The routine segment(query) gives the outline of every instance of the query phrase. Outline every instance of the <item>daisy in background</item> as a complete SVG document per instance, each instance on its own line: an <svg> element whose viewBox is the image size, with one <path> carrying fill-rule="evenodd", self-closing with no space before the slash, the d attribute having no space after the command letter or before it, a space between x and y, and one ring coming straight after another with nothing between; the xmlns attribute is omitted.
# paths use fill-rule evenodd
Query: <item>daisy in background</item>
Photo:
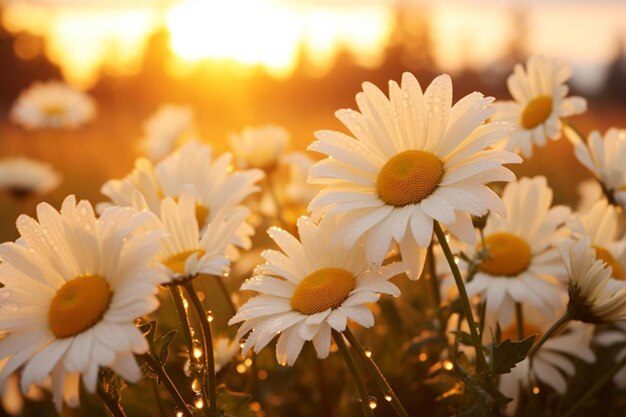
<svg viewBox="0 0 626 417"><path fill-rule="evenodd" d="M244 355L251 349L258 353L277 335L276 356L280 364L292 366L300 353L305 341L312 341L319 358L328 357L331 341L331 331L344 332L349 319L365 327L373 327L374 317L367 304L376 302L382 294L399 296L399 289L388 280L405 269L400 262L382 267L368 268L363 246L357 245L347 248L331 239L331 235L336 226L333 222L324 221L317 226L310 218L301 217L297 223L300 241L282 229L274 227L269 229L268 233L282 251L266 250L262 255L267 262L257 267L255 274L242 285L241 290L251 290L260 293L245 303L228 324L243 323L238 330L237 339L247 337L242 349Z"/></svg>
<svg viewBox="0 0 626 417"><path fill-rule="evenodd" d="M195 200L193 187L188 185L176 202L172 197L165 197L161 203L159 221L155 219L145 226L153 230L164 230L167 234L162 239L162 245L155 259L166 267L170 281L181 281L195 278L199 273L221 276L228 272L230 261L225 254L226 248L232 241L234 234L249 213L248 208L238 207L216 213L213 218L200 233L196 217L197 204ZM149 210L148 205L139 191L134 191L133 200L133 207L138 210Z"/></svg>
<svg viewBox="0 0 626 417"><path fill-rule="evenodd" d="M602 187L596 179L591 178L581 181L577 186L578 200L575 209L577 213L586 213L600 200L606 198Z"/></svg>
<svg viewBox="0 0 626 417"><path fill-rule="evenodd" d="M61 175L48 164L32 159L24 157L8 157L0 160L0 189L12 196L17 198L26 197L35 194L40 195L44 195L49 193L59 186L61 182Z"/></svg>
<svg viewBox="0 0 626 417"><path fill-rule="evenodd" d="M247 127L238 133L231 133L228 139L232 152L234 153L237 164L240 168L255 168L262 169L266 171L273 170L286 149L291 137L290 133L285 128L275 125L269 124L264 126L252 127Z"/></svg>
<svg viewBox="0 0 626 417"><path fill-rule="evenodd" d="M41 385L51 375L55 405L59 411L64 401L71 406L77 406L79 398L79 381L81 377L88 392L95 393L99 367L109 367L130 382L138 382L142 375L133 355L148 351L148 343L133 322L136 318L152 312L158 307L157 286L167 280L167 276L152 262L159 248L162 232L140 233L140 228L153 217L149 212L138 212L131 208L111 208L97 219L89 202L85 201L76 202L72 195L64 200L60 213L44 202L37 206L37 220L22 214L16 222L21 237L17 243L3 243L0 247L0 280L4 285L0 290L0 331L7 333L0 343L0 359L9 358L0 371L0 382L4 383L9 376L22 366L21 387L25 393L32 384Z"/></svg>
<svg viewBox="0 0 626 417"><path fill-rule="evenodd" d="M534 386L537 382L547 385L561 395L565 394L567 387L567 378L573 376L575 372L575 359L580 359L589 363L595 362L596 358L590 346L593 336L594 326L577 322L571 322L544 343L536 352L532 359L532 371L529 357L518 363L509 373L500 375L499 390L506 396L514 400L506 406L505 411L507 415L514 415L517 408L522 401L521 395L523 391L530 395L531 389L535 395L541 387ZM545 320L543 314L530 308L523 308L523 336L520 340L517 322L502 328L500 340L510 339L516 342L536 334L535 342L548 331L551 323ZM495 325L486 333L495 335Z"/></svg>
<svg viewBox="0 0 626 417"><path fill-rule="evenodd" d="M356 99L360 112L340 109L336 114L355 137L332 131L316 131L317 140L308 148L329 156L310 168L310 182L326 186L308 206L315 220L330 215L336 227L335 238L347 247L354 246L360 237L364 238L367 262L375 267L380 266L393 242L398 242L410 279L418 279L423 267L427 248L431 242L434 221L441 223L453 234L473 244L476 238L470 215L482 216L489 211L504 215L504 206L499 197L485 185L495 181L512 181L515 175L501 164L522 162L520 157L507 151L485 150L504 136L510 128L506 123L484 123L493 114L492 99L475 92L452 104L452 84L448 75L438 76L424 92L413 75L404 73L401 87L393 81L389 82L390 99L371 83L363 83L363 93L357 94Z"/></svg>
<svg viewBox="0 0 626 417"><path fill-rule="evenodd" d="M214 348L215 368L215 372L218 372L231 362L240 351L240 345L237 339L231 339L223 336L219 336L215 338Z"/></svg>
<svg viewBox="0 0 626 417"><path fill-rule="evenodd" d="M53 81L43 82L37 81L19 95L11 110L10 117L12 121L28 129L55 128L76 128L88 122L94 118L96 113L96 108L94 100L86 94L60 81Z"/></svg>
<svg viewBox="0 0 626 417"><path fill-rule="evenodd" d="M481 299L486 301L486 310L488 314L496 315L502 325L508 325L513 318L516 303L529 304L548 317L552 317L562 304L562 298L565 294L566 270L554 244L558 240L563 238L563 232L561 228L570 214L570 210L563 206L551 207L553 193L547 184L546 178L541 176L533 178L523 178L506 186L502 197L507 213L506 219L496 214L489 215L483 233L485 237L484 241L490 256L481 262L472 280L466 284L468 295L473 296L480 295ZM483 247L481 242L476 245L465 245L463 252L471 258Z"/></svg>
<svg viewBox="0 0 626 417"><path fill-rule="evenodd" d="M599 201L586 213L577 213L569 220L569 226L572 231L575 238L583 238L588 237L598 259L602 260L612 271L612 277L617 280L622 281L626 281L626 237L621 236L620 227L620 219L622 215L622 210L614 206L610 205L605 199Z"/></svg>
<svg viewBox="0 0 626 417"><path fill-rule="evenodd" d="M191 107L173 104L164 104L159 107L146 121L143 126L143 131L144 135L140 142L140 146L144 153L150 160L157 161L174 151L180 146L191 139L195 136L194 115Z"/></svg>
<svg viewBox="0 0 626 417"><path fill-rule="evenodd" d="M541 147L545 145L547 139L555 140L559 138L563 127L562 118L568 117L585 112L587 107L586 100L581 97L573 96L567 97L569 89L565 84L571 75L571 69L569 65L562 63L557 60L540 56L533 56L528 59L525 69L520 63L516 65L513 73L507 78L507 86L514 101L499 101L493 104L497 111L491 120L511 122L515 127L501 144L506 149L511 151L520 152L526 157L532 156L533 144Z"/></svg>
<svg viewBox="0 0 626 417"><path fill-rule="evenodd" d="M596 178L600 183L606 197L610 203L621 206L623 210L626 209L626 163L626 130L622 129L610 128L605 134L603 138L598 131L593 131L589 134L586 145L576 133L571 130L567 130L567 136L574 145L576 157Z"/></svg>
<svg viewBox="0 0 626 417"><path fill-rule="evenodd" d="M139 191L144 198L149 210L161 217L161 202L166 196L177 200L190 185L196 204L195 217L199 229L203 230L212 222L220 211L230 211L242 206L244 198L260 190L255 184L263 178L263 172L257 169L232 171L232 156L227 152L213 160L211 147L191 141L155 165L142 157L137 160L133 171L123 179L107 181L100 191L110 199L112 203L104 203L98 206L99 211L111 205L131 206L134 190ZM232 238L231 244L247 250L251 245L250 237L254 232L253 227L244 221ZM233 260L237 251L231 246L228 253Z"/></svg>

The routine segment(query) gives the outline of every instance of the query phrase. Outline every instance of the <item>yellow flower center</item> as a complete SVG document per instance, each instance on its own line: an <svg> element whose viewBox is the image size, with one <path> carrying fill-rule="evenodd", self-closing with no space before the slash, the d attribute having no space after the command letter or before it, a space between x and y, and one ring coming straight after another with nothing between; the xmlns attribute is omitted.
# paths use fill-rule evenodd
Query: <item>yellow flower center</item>
<svg viewBox="0 0 626 417"><path fill-rule="evenodd" d="M46 106L43 108L43 112L46 116L51 117L56 117L60 116L64 114L66 110L63 106L51 104L51 105Z"/></svg>
<svg viewBox="0 0 626 417"><path fill-rule="evenodd" d="M442 163L434 154L417 150L408 150L400 153L391 158L382 168L377 179L377 191L380 197L385 203L395 206L403 206L420 202L431 194L439 184L444 172Z"/></svg>
<svg viewBox="0 0 626 417"><path fill-rule="evenodd" d="M517 341L521 340L519 337L519 332L518 327L516 322L515 322L503 329L501 333L501 341L509 339L513 341ZM538 335L535 342L541 337L542 333L540 328L532 324L528 323L524 323L523 328L523 332L522 339L528 338L533 335Z"/></svg>
<svg viewBox="0 0 626 417"><path fill-rule="evenodd" d="M96 275L86 275L68 281L57 291L51 302L48 314L49 328L56 338L65 338L75 336L90 328L98 323L108 308L113 294L108 283L103 277Z"/></svg>
<svg viewBox="0 0 626 417"><path fill-rule="evenodd" d="M507 233L496 233L485 237L485 243L490 254L490 258L483 260L479 267L481 271L491 275L513 277L526 270L531 261L532 253L528 244L522 239L514 235ZM478 250L482 249L480 243Z"/></svg>
<svg viewBox="0 0 626 417"><path fill-rule="evenodd" d="M185 265L188 258L194 254L198 254L198 259L206 253L203 249L195 249L178 253L170 257L163 261L164 265L174 272L180 274L184 274L185 270Z"/></svg>
<svg viewBox="0 0 626 417"><path fill-rule="evenodd" d="M526 106L522 114L520 124L526 129L532 129L544 122L545 122L552 112L552 97L545 95L537 97L529 102Z"/></svg>
<svg viewBox="0 0 626 417"><path fill-rule="evenodd" d="M322 268L310 274L303 279L296 288L291 299L291 307L305 315L310 315L323 312L330 308L336 308L347 298L356 285L355 277L351 273L344 269L338 268Z"/></svg>
<svg viewBox="0 0 626 417"><path fill-rule="evenodd" d="M595 250L596 257L606 263L606 265L612 268L613 272L613 277L619 280L626 281L626 273L621 265L613 256L609 251L601 247L593 245L593 249Z"/></svg>

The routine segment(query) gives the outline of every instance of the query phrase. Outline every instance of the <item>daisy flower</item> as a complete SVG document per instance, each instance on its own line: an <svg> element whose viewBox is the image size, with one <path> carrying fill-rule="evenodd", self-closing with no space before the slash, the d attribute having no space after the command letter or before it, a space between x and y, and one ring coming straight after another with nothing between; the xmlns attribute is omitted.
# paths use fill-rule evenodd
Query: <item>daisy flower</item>
<svg viewBox="0 0 626 417"><path fill-rule="evenodd" d="M561 297L565 290L566 272L557 249L553 245L556 240L562 238L559 229L566 221L571 212L564 206L551 207L552 199L552 191L548 186L545 177L523 178L517 182L508 184L503 193L503 200L508 214L506 218L495 215L490 215L484 228L485 244L489 252L489 257L481 262L473 279L465 285L469 296L480 295L486 302L487 312L498 316L501 323L506 325L511 321L515 303L527 303L539 310L545 315L552 316L561 304ZM466 245L464 251L470 258L482 247L482 242L475 246Z"/></svg>
<svg viewBox="0 0 626 417"><path fill-rule="evenodd" d="M389 82L390 99L371 83L363 83L363 93L357 94L356 99L360 112L340 109L336 114L356 138L334 131L316 131L316 140L308 149L328 155L310 169L310 182L326 186L308 206L316 220L330 214L338 228L334 236L347 247L353 246L362 236L365 241L367 260L370 265L379 266L393 243L398 242L411 279L417 279L423 267L426 251L431 241L434 221L440 222L452 233L471 242L476 241L470 215L480 216L490 211L504 215L504 207L500 199L486 184L495 181L512 181L514 174L501 164L521 162L521 158L509 152L485 149L502 138L509 128L505 123L484 123L493 114L492 99L475 92L461 99L453 107L451 79L446 75L436 77L424 93L413 75L404 73L401 87L393 81Z"/></svg>
<svg viewBox="0 0 626 417"><path fill-rule="evenodd" d="M96 113L96 108L93 99L84 93L62 82L55 81L36 82L20 94L12 108L10 116L13 121L28 129L51 128L76 128L93 119Z"/></svg>
<svg viewBox="0 0 626 417"><path fill-rule="evenodd" d="M586 213L593 207L595 203L602 199L605 199L605 195L599 182L593 178L589 178L580 182L577 186L578 201L575 207L576 212L581 213Z"/></svg>
<svg viewBox="0 0 626 417"><path fill-rule="evenodd" d="M23 197L35 194L43 195L49 193L56 188L61 182L61 175L48 164L24 157L11 157L0 160L0 189L15 197Z"/></svg>
<svg viewBox="0 0 626 417"><path fill-rule="evenodd" d="M554 140L559 138L563 127L562 118L580 114L586 111L587 106L585 98L575 96L567 97L568 89L565 83L571 76L571 67L554 59L538 56L533 56L528 59L525 70L521 64L516 65L513 73L507 78L507 86L514 101L500 101L495 103L496 113L493 117L493 121L505 121L513 123L516 127L509 134L503 144L505 149L522 153L526 157L532 156L533 144L544 147L547 138Z"/></svg>
<svg viewBox="0 0 626 417"><path fill-rule="evenodd" d="M596 252L592 247L588 238L577 241L562 242L559 248L570 279L568 291L569 295L568 314L571 319L595 324L614 321L626 321L626 288L616 289L610 282L613 271L608 267L604 261L596 258Z"/></svg>
<svg viewBox="0 0 626 417"><path fill-rule="evenodd" d="M301 242L285 231L275 227L269 228L268 233L282 251L266 250L261 254L267 262L256 269L253 277L244 282L241 289L257 291L261 293L245 303L228 324L244 322L238 330L237 339L247 336L243 349L244 356L252 347L258 354L275 336L280 333L276 346L276 356L279 363L293 365L306 341L312 341L319 358L328 357L331 341L331 329L343 333L349 319L365 327L374 326L374 316L366 304L376 302L381 294L399 295L399 289L387 280L403 271L402 263L372 268L367 267L363 246L357 245L347 248L342 245L334 243L330 236L336 225L332 222L324 221L318 226L310 218L301 217L297 224Z"/></svg>
<svg viewBox="0 0 626 417"><path fill-rule="evenodd" d="M171 281L180 281L193 278L201 273L220 276L227 272L230 262L224 253L227 247L232 240L232 236L250 212L245 207L237 207L227 211L223 210L216 214L211 222L205 227L204 232L200 234L196 217L197 204L193 196L193 187L188 187L176 202L172 197L167 197L161 202L160 215L160 222L155 219L146 227L156 230L163 229L167 234L162 240L162 245L156 257L167 269ZM139 210L148 210L148 205L139 192L135 190L133 198L133 207Z"/></svg>
<svg viewBox="0 0 626 417"><path fill-rule="evenodd" d="M185 188L192 186L193 196L196 202L195 216L198 226L202 230L215 219L216 215L222 210L228 211L240 207L245 198L260 189L254 184L263 178L263 172L255 169L232 172L231 162L232 158L228 152L213 160L210 146L191 141L155 165L143 158L136 160L134 171L121 180L110 180L102 187L101 192L108 197L114 205L132 206L133 191L138 190L145 199L148 209L160 216L162 199L167 196L178 199ZM253 227L244 221L240 226L231 243L235 246L247 249L251 246L250 236L254 233ZM236 251L231 247L228 252L232 257L236 256ZM99 206L99 210L111 205L111 203L105 203Z"/></svg>
<svg viewBox="0 0 626 417"><path fill-rule="evenodd" d="M568 137L574 144L576 157L599 181L608 200L613 204L620 205L622 209L626 209L626 166L624 162L626 159L626 130L622 129L610 128L602 138L598 131L593 131L589 134L586 145L575 133L568 132Z"/></svg>
<svg viewBox="0 0 626 417"><path fill-rule="evenodd" d="M602 260L606 265L612 269L612 277L621 281L626 281L626 237L620 237L620 219L622 214L621 209L611 205L605 200L599 200L587 213L577 214L569 221L569 226L576 238L581 238L588 237L598 259Z"/></svg>
<svg viewBox="0 0 626 417"><path fill-rule="evenodd" d="M143 126L144 136L141 141L140 146L143 150L148 158L154 161L161 159L192 138L195 129L194 124L194 115L191 107L172 104L164 104L154 113L147 119Z"/></svg>
<svg viewBox="0 0 626 417"><path fill-rule="evenodd" d="M239 167L244 168L256 168L269 170L275 167L286 148L290 140L290 134L285 128L278 126L269 124L264 126L254 127L246 127L239 133L233 133L228 137L230 147L234 154Z"/></svg>
<svg viewBox="0 0 626 417"><path fill-rule="evenodd" d="M130 382L138 382L142 375L133 355L148 351L148 343L134 323L135 318L153 312L159 304L156 295L158 285L168 278L152 261L160 246L161 231L140 234L138 229L153 216L146 212L140 213L131 208L112 208L97 219L89 202L81 201L77 204L73 195L64 200L60 213L44 202L37 207L37 220L21 214L16 223L21 237L16 243L8 242L0 245L0 280L4 285L0 290L0 331L8 333L0 342L0 358L9 358L0 371L1 383L22 366L21 387L24 392L33 384L41 385L49 375L52 379L52 390L56 406L60 410L64 399L71 406L78 405L79 381L81 377L88 392L95 393L99 367L109 367Z"/></svg>
<svg viewBox="0 0 626 417"><path fill-rule="evenodd" d="M321 187L316 185L307 183L308 172L316 161L304 152L294 152L285 156L281 162L287 165L288 169L288 182L284 188L285 198L289 204L301 206L307 206L319 191Z"/></svg>
<svg viewBox="0 0 626 417"><path fill-rule="evenodd" d="M518 363L509 373L500 375L499 390L506 396L514 400L506 406L505 413L512 416L520 403L522 390L527 391L537 382L547 385L563 396L568 385L566 378L575 375L575 359L577 358L589 363L593 363L596 359L590 345L593 336L594 326L578 322L570 322L567 326L551 337L537 350L532 359L532 371L529 357ZM523 339L537 334L535 342L540 339L543 334L548 331L551 324L541 313L528 309L524 309ZM510 339L516 341L520 340L517 323L515 322L502 329L500 340Z"/></svg>

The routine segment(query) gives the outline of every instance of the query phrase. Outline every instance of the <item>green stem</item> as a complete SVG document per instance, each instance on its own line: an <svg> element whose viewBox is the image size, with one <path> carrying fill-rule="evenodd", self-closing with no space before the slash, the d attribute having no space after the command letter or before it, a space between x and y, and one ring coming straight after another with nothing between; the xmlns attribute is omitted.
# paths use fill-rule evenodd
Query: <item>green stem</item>
<svg viewBox="0 0 626 417"><path fill-rule="evenodd" d="M564 325L571 320L571 315L567 311L563 316L556 321L548 330L532 347L529 352L527 356L530 358L532 358L543 344L556 332Z"/></svg>
<svg viewBox="0 0 626 417"><path fill-rule="evenodd" d="M479 336L476 324L472 312L465 286L459 270L441 227L436 220L434 223L434 231L442 248L455 280L459 293L459 297L464 314L469 326L472 339L474 343L474 347L476 352L477 366L478 371L482 371L486 366L486 362L480 336Z"/></svg>
<svg viewBox="0 0 626 417"><path fill-rule="evenodd" d="M217 388L212 336L211 327L207 317L206 311L193 286L193 281L189 280L184 285L186 290L196 311L199 321L201 325L203 341L203 355L205 363L205 389L209 396L209 415L215 415L217 408Z"/></svg>
<svg viewBox="0 0 626 417"><path fill-rule="evenodd" d="M402 417L408 417L408 414L401 403L393 390L376 364L373 360L370 355L367 354L363 346L347 327L343 333L352 346L356 351L359 357L366 367L385 397L389 396L391 399L390 403L397 416Z"/></svg>
<svg viewBox="0 0 626 417"><path fill-rule="evenodd" d="M176 387L166 372L161 365L149 352L140 356L149 365L153 372L157 374L159 380L167 389L171 397L185 417L193 417L193 416L186 403L178 391Z"/></svg>
<svg viewBox="0 0 626 417"><path fill-rule="evenodd" d="M224 296L233 316L237 313L237 308L232 300L230 293L228 290L224 281L224 277L222 276L215 276L218 282L221 291Z"/></svg>
<svg viewBox="0 0 626 417"><path fill-rule="evenodd" d="M355 383L359 392L361 399L361 405L364 417L374 417L373 411L369 406L369 397L361 374L357 367L353 357L348 348L341 334L334 330L332 332L335 341L340 351L347 366L352 374Z"/></svg>
<svg viewBox="0 0 626 417"><path fill-rule="evenodd" d="M626 364L626 355L621 361L617 363L611 368L601 377L594 384L590 389L586 390L585 394L569 409L560 417L569 417L573 415L577 411L591 398L621 370Z"/></svg>
<svg viewBox="0 0 626 417"><path fill-rule="evenodd" d="M151 379L151 383L156 404L158 412L161 417L167 417L167 414L161 398L159 390L157 381L155 379Z"/></svg>
<svg viewBox="0 0 626 417"><path fill-rule="evenodd" d="M515 304L516 316L517 327L518 339L520 341L524 339L524 321L522 307L521 303L517 303Z"/></svg>
<svg viewBox="0 0 626 417"><path fill-rule="evenodd" d="M111 397L103 388L99 382L97 389L97 393L99 397L109 412L113 417L126 417L126 415L122 408L120 403L118 399Z"/></svg>

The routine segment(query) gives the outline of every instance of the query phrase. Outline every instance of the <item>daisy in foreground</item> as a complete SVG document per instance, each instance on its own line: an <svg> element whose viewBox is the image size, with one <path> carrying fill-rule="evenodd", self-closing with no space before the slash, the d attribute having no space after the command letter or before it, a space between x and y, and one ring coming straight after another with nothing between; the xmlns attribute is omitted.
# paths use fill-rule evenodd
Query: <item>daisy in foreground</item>
<svg viewBox="0 0 626 417"><path fill-rule="evenodd" d="M568 137L575 147L575 154L580 163L590 170L600 183L604 194L611 204L618 205L626 211L626 166L624 162L626 158L626 130L622 129L610 128L605 134L603 138L598 131L593 131L589 134L586 145L571 129L567 131Z"/></svg>
<svg viewBox="0 0 626 417"><path fill-rule="evenodd" d="M76 128L93 119L96 113L96 108L93 99L84 93L62 82L55 81L37 82L21 93L11 109L11 119L28 129L49 128Z"/></svg>
<svg viewBox="0 0 626 417"><path fill-rule="evenodd" d="M22 214L16 224L22 238L16 243L3 243L0 247L0 281L5 285L0 290L0 330L7 334L0 342L0 358L9 357L0 373L1 383L22 365L21 387L24 392L33 384L41 385L51 375L54 402L60 411L64 398L68 405L78 406L80 376L88 392L95 393L98 382L99 367L109 367L130 382L138 382L142 375L133 355L148 351L148 343L133 322L136 318L154 311L158 305L156 294L158 285L168 279L152 262L159 248L161 232L139 233L139 228L153 216L146 212L140 213L131 208L111 208L96 219L91 205L86 201L76 202L72 195L64 200L60 213L44 202L37 207L38 221Z"/></svg>
<svg viewBox="0 0 626 417"><path fill-rule="evenodd" d="M533 144L544 147L547 138L554 140L559 139L563 127L562 118L580 114L586 111L587 106L585 98L575 96L567 97L568 87L564 84L571 77L571 67L555 59L551 59L541 56L533 56L528 59L525 70L521 64L516 65L513 73L507 78L508 90L515 101L499 101L494 104L498 112L493 116L493 121L506 121L515 124L515 129L510 132L504 143L505 149L522 153L526 157L532 156Z"/></svg>
<svg viewBox="0 0 626 417"><path fill-rule="evenodd" d="M331 330L345 332L348 318L365 327L372 327L375 319L366 304L378 301L379 294L400 295L399 289L388 280L404 271L401 263L370 269L365 261L363 246L358 245L348 248L333 243L330 236L335 226L333 222L323 222L317 226L310 218L301 217L297 224L301 242L284 230L274 227L267 232L283 252L268 249L261 254L268 263L258 266L253 277L244 282L241 289L256 291L261 294L251 299L240 308L229 324L244 322L239 329L237 338L247 337L243 349L244 356L252 347L258 353L280 332L276 348L276 357L280 364L293 365L306 341L312 341L319 358L326 358L330 352Z"/></svg>
<svg viewBox="0 0 626 417"><path fill-rule="evenodd" d="M48 164L24 157L13 157L0 160L0 189L17 198L29 196L35 194L44 195L54 190L61 182L61 176Z"/></svg>
<svg viewBox="0 0 626 417"><path fill-rule="evenodd" d="M484 242L489 252L489 257L481 262L473 279L465 285L469 296L480 295L486 302L487 313L498 315L501 325L507 325L511 322L516 303L529 304L550 318L561 305L561 299L565 294L566 270L554 244L561 236L559 230L570 214L569 208L562 206L551 207L552 199L552 190L548 187L546 178L541 176L533 178L523 178L506 186L502 196L508 215L505 219L496 215L490 215L483 231L485 238ZM462 251L471 257L476 251L482 249L482 242L475 246L467 245Z"/></svg>
<svg viewBox="0 0 626 417"><path fill-rule="evenodd" d="M510 181L515 178L513 173L501 164L521 162L521 157L506 151L485 150L504 136L510 127L504 123L484 123L493 114L492 99L475 92L461 99L453 107L451 79L446 75L438 76L424 92L413 75L404 73L401 87L393 81L389 82L390 96L389 100L375 85L366 82L356 99L361 113L351 110L339 110L336 114L357 139L335 131L316 131L317 140L308 149L328 155L309 170L309 181L326 186L308 206L316 220L330 214L337 226L335 237L347 247L353 246L359 238L364 237L368 264L379 267L394 241L398 243L410 278L418 279L424 264L426 251L431 241L434 222L439 222L461 239L474 243L476 238L470 215L481 216L490 211L504 216L504 207L500 199L486 184L497 181Z"/></svg>
<svg viewBox="0 0 626 417"><path fill-rule="evenodd" d="M514 400L506 406L505 411L507 415L513 415L519 405L523 403L521 395L523 391L528 392L530 388L538 389L533 383L540 382L550 387L562 396L566 392L567 384L566 377L571 377L575 372L575 364L573 359L577 358L592 364L596 359L590 345L593 335L594 326L582 323L575 322L569 324L551 337L535 354L532 360L532 371L529 357L525 359L512 368L510 373L501 374L499 384L499 390L506 396ZM548 331L550 324L542 314L527 308L524 312L523 330L521 340L517 323L513 323L502 330L501 340L510 339L517 342L536 334L537 340Z"/></svg>

